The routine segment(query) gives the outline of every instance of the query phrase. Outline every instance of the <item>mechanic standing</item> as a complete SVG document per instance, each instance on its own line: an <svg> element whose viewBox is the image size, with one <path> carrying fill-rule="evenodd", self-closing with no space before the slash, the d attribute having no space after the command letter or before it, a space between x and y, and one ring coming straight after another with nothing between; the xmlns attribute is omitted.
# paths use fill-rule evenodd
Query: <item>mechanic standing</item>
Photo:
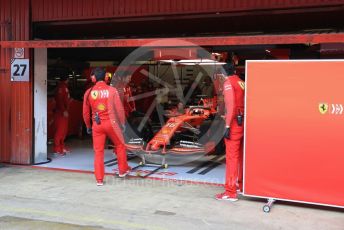
<svg viewBox="0 0 344 230"><path fill-rule="evenodd" d="M129 173L131 169L128 165L123 135L122 133L125 128L125 118L123 106L118 93L116 89L106 84L105 70L96 67L92 76L92 81L97 83L85 93L83 105L83 118L86 125L88 134L92 134L93 140L93 146L95 154L94 166L95 168L95 175L98 187L103 185L104 171L104 148L106 137L109 137L115 146L114 150L117 156L120 177L124 177ZM91 126L91 120L92 122L92 129Z"/></svg>
<svg viewBox="0 0 344 230"><path fill-rule="evenodd" d="M224 137L226 148L226 169L225 192L215 196L216 200L221 200L238 201L237 190L242 188L242 152L244 125L244 106L245 84L235 73L234 66L232 63L227 63L224 67L227 76L225 79L223 86L224 101L226 110L225 123L226 124Z"/></svg>
<svg viewBox="0 0 344 230"><path fill-rule="evenodd" d="M112 74L110 72L106 72L106 76L105 79L107 80L104 82L108 85L112 84L111 83L112 78Z"/></svg>
<svg viewBox="0 0 344 230"><path fill-rule="evenodd" d="M56 108L55 109L55 123L54 146L54 152L60 156L64 156L68 151L65 146L64 143L68 130L68 122L69 116L68 112L69 102L70 97L68 87L68 77L65 76L60 78L60 81L57 87L57 89L55 95Z"/></svg>
<svg viewBox="0 0 344 230"><path fill-rule="evenodd" d="M131 75L130 71L126 70L122 70L124 71L118 71L118 75L121 79L120 83L117 88L118 90L123 103L125 114L126 118L128 118L132 112L136 111L135 101L132 100L132 95L131 88L129 85L129 84L131 80Z"/></svg>

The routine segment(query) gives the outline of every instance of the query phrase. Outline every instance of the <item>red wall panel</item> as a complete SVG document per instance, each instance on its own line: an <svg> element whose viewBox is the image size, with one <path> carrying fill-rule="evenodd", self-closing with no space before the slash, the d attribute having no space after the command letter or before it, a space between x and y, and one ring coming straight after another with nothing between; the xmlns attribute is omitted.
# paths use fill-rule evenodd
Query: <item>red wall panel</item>
<svg viewBox="0 0 344 230"><path fill-rule="evenodd" d="M10 78L8 77L10 69L10 64L9 62L11 54L10 49L5 49L1 48L0 51L0 113L0 161L5 162L9 162L11 153L10 144L10 135L9 137L10 129L10 101L8 100L10 96ZM9 2L1 0L0 3L0 40L8 40L10 33L10 21Z"/></svg>
<svg viewBox="0 0 344 230"><path fill-rule="evenodd" d="M65 0L61 1L51 0L32 0L32 17L33 21L51 21L74 20L91 19L108 18L131 17L156 16L176 15L183 14L221 13L241 11L246 11L270 9L299 8L306 7L315 7L339 5L344 4L343 0L257 0L171 0L106 0L102 1L96 0Z"/></svg>
<svg viewBox="0 0 344 230"><path fill-rule="evenodd" d="M10 61L13 55L13 50L9 48L5 49L1 47L0 60L1 65L0 78L0 100L1 104L0 111L0 161L18 164L29 164L31 159L32 149L32 82L10 82ZM30 18L29 14L30 0L0 0L1 32L1 40L28 40L30 37ZM25 58L29 58L29 50L25 49Z"/></svg>

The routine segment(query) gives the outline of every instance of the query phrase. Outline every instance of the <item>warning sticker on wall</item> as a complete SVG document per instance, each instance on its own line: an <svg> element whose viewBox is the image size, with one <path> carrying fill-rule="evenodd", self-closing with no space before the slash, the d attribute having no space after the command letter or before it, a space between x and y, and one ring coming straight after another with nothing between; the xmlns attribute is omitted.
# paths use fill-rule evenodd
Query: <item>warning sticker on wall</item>
<svg viewBox="0 0 344 230"><path fill-rule="evenodd" d="M14 48L14 58L17 59L23 59L25 55L25 51L24 53L25 49L23 48Z"/></svg>

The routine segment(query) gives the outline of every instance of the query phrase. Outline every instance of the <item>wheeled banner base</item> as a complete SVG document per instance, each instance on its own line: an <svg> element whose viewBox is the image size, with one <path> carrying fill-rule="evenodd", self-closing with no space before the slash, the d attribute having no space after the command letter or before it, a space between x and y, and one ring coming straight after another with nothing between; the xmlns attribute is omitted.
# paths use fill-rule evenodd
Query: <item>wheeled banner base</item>
<svg viewBox="0 0 344 230"><path fill-rule="evenodd" d="M268 199L268 202L263 206L263 210L265 213L269 213L271 209L273 204L276 200L272 199Z"/></svg>

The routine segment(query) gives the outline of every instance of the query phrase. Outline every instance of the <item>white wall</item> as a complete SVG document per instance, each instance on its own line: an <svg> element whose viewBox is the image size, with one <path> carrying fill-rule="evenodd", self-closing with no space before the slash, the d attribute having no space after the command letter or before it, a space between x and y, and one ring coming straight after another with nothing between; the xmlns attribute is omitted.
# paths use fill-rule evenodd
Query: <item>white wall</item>
<svg viewBox="0 0 344 230"><path fill-rule="evenodd" d="M34 151L34 163L38 163L43 162L47 160L47 49L34 49L34 113L35 127L35 131L34 138L35 136Z"/></svg>

